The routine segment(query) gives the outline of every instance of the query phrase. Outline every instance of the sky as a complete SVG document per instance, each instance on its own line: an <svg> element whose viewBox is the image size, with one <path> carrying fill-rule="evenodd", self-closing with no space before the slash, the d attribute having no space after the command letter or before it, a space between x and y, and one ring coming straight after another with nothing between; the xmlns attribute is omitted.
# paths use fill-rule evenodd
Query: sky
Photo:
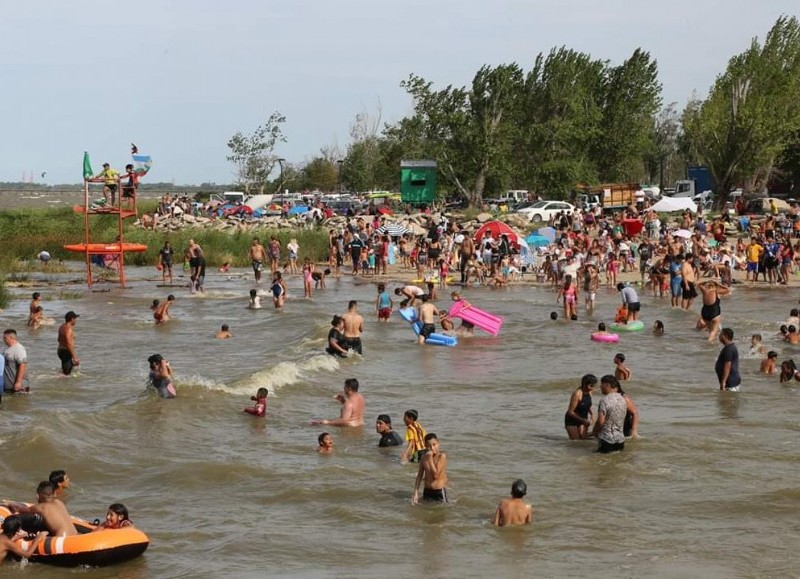
<svg viewBox="0 0 800 579"><path fill-rule="evenodd" d="M0 181L18 181L33 172L35 183L80 183L83 151L89 151L96 172L106 160L119 170L128 162L131 142L153 157L154 166L146 180L189 184L234 182L233 166L226 160L228 139L236 132L250 133L276 110L287 116L282 128L287 140L275 152L290 163L303 164L325 147L337 146L344 153L350 140L350 126L358 113L392 123L411 113L412 101L398 84L414 72L440 87L468 85L480 66L516 62L527 72L538 54L562 45L619 65L639 46L657 60L664 103L677 102L680 109L695 91L703 98L731 57L747 48L754 37L763 38L780 15L799 13L796 0L605 0L224 0L139 0L132 2L89 0L0 0Z"/></svg>

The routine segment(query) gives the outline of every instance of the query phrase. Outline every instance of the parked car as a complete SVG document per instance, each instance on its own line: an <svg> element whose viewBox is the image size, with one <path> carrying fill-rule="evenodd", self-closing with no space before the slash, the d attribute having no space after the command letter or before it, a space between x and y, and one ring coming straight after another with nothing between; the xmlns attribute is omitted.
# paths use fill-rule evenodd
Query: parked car
<svg viewBox="0 0 800 579"><path fill-rule="evenodd" d="M576 208L572 204L562 201L546 201L542 200L535 203L531 206L519 210L517 213L526 216L531 222L536 223L546 222L552 217L562 211L567 212L574 212Z"/></svg>

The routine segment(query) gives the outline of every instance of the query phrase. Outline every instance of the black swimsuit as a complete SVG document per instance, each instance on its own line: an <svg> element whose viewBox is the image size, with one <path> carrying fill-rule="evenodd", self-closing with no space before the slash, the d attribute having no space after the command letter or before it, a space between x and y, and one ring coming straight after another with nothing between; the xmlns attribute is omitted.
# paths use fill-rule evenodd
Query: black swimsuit
<svg viewBox="0 0 800 579"><path fill-rule="evenodd" d="M592 404L591 394L587 393L583 393L581 400L574 410L575 414L584 419L588 419L589 414ZM584 426L584 423L576 420L567 413L565 416L565 427L574 426Z"/></svg>
<svg viewBox="0 0 800 579"><path fill-rule="evenodd" d="M720 298L717 296L715 303L711 305L704 304L701 310L701 318L705 321L711 321L717 317L721 315Z"/></svg>

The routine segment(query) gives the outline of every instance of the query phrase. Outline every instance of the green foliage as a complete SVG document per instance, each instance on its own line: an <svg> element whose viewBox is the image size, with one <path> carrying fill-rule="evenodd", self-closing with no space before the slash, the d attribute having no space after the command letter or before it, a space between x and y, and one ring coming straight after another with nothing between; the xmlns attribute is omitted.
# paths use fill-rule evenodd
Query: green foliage
<svg viewBox="0 0 800 579"><path fill-rule="evenodd" d="M724 74L719 76L705 101L694 100L687 105L683 117L683 127L692 149L709 168L718 183L716 198L718 207L726 201L730 190L738 183L745 182L748 189L759 189L764 186L774 164L793 141L795 133L800 129L800 64L800 24L796 18L783 16L776 21L762 45L755 39L747 50L731 59Z"/></svg>
<svg viewBox="0 0 800 579"><path fill-rule="evenodd" d="M11 292L6 288L5 283L5 276L0 270L0 309L6 308L10 302L12 298Z"/></svg>
<svg viewBox="0 0 800 579"><path fill-rule="evenodd" d="M286 121L286 117L276 111L271 114L265 124L261 125L250 135L245 135L240 132L235 133L227 144L231 152L226 159L236 167L237 182L249 194L258 191L263 194L269 176L280 160L274 151L278 143L287 142L280 126Z"/></svg>

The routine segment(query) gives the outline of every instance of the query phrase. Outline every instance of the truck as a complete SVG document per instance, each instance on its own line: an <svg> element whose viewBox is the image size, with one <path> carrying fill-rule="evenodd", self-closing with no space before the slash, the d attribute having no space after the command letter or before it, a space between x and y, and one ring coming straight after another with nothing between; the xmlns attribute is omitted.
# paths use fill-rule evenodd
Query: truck
<svg viewBox="0 0 800 579"><path fill-rule="evenodd" d="M675 184L675 193L671 196L693 198L706 191L713 191L715 187L715 182L708 168L704 166L690 166L687 170L687 179L678 180Z"/></svg>
<svg viewBox="0 0 800 579"><path fill-rule="evenodd" d="M644 202L644 193L641 189L639 183L607 183L594 186L583 184L577 185L573 193L573 199L579 199L584 196L583 200L591 201L596 195L604 212L608 212L638 204Z"/></svg>

